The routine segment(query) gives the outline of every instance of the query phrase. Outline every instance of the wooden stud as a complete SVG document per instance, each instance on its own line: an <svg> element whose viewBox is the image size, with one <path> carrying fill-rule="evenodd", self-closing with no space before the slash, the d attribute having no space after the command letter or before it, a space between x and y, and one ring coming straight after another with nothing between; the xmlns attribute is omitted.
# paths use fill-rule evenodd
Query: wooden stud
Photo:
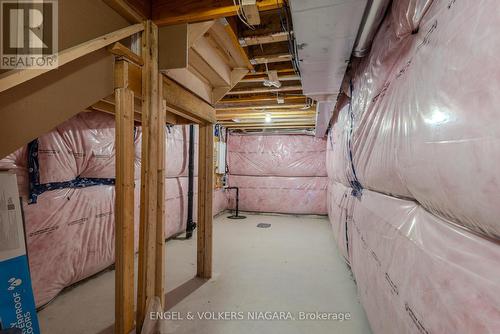
<svg viewBox="0 0 500 334"><path fill-rule="evenodd" d="M136 318L138 333L142 328L148 301L156 295L157 287L156 261L157 229L158 174L159 156L158 132L163 130L164 123L160 125L161 118L158 103L158 52L157 45L158 28L150 21L146 21L142 39L144 64L143 69L142 83L143 99L142 104L143 108L142 115L142 146L141 197L139 251L139 266Z"/></svg>
<svg viewBox="0 0 500 334"><path fill-rule="evenodd" d="M199 125L199 152L198 187L198 220L197 243L197 276L201 278L208 279L212 276L212 203L213 190L214 158L213 152L214 148L213 128L212 124L203 123Z"/></svg>
<svg viewBox="0 0 500 334"><path fill-rule="evenodd" d="M134 259L135 255L134 244L134 162L135 156L134 147L134 95L132 91L126 88L117 88L115 92L116 104L116 111L115 115L116 125L116 169L115 198L115 320L115 334L129 334L134 328Z"/></svg>
<svg viewBox="0 0 500 334"><path fill-rule="evenodd" d="M165 145L166 141L165 130L165 126L166 112L164 108L163 97L162 98L163 84L162 75L158 73L158 92L157 96L158 100L157 104L159 109L158 120L159 125L157 141L158 145L157 192L156 247L156 261L155 296L159 297L162 305L164 305L165 287L165 217L165 166L166 152ZM172 157L175 159L178 157Z"/></svg>

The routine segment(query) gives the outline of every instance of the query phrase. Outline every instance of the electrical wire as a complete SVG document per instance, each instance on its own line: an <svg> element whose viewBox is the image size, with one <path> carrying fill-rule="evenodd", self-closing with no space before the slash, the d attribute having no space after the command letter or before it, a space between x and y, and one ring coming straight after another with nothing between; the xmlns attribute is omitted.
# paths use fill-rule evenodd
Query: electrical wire
<svg viewBox="0 0 500 334"><path fill-rule="evenodd" d="M238 5L236 2L236 0L232 0L235 7L237 7L237 11L236 12L238 17L249 29L253 30L257 29L254 26L249 23L248 24L248 20L245 14L241 9L242 8L242 4L241 0L237 0L238 1ZM241 11L241 14L240 12Z"/></svg>

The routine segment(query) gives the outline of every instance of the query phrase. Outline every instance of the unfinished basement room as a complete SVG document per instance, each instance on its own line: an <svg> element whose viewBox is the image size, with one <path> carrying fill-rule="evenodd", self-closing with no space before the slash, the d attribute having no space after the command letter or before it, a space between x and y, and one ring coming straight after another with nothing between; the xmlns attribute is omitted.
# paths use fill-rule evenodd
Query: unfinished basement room
<svg viewBox="0 0 500 334"><path fill-rule="evenodd" d="M500 334L500 2L493 0L0 0L0 334Z"/></svg>

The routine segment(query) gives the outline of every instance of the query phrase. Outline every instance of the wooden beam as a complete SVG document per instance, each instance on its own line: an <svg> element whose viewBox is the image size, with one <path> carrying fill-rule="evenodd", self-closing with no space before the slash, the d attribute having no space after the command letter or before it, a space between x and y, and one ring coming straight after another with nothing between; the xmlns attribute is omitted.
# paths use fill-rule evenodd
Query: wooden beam
<svg viewBox="0 0 500 334"><path fill-rule="evenodd" d="M280 129L313 129L314 125L270 125L265 127L261 126L248 126L236 128L232 127L228 127L228 128L236 130L253 130Z"/></svg>
<svg viewBox="0 0 500 334"><path fill-rule="evenodd" d="M267 114L271 114L271 117L280 119L285 118L300 118L309 117L311 118L315 116L315 111L311 112L283 112L265 113L261 112L251 113L243 113L221 114L217 114L218 121L230 120L235 119L266 119Z"/></svg>
<svg viewBox="0 0 500 334"><path fill-rule="evenodd" d="M132 90L137 97L142 97L142 68L134 63L131 63L126 60L119 60L115 62L115 88L128 88Z"/></svg>
<svg viewBox="0 0 500 334"><path fill-rule="evenodd" d="M157 188L157 200L156 235L156 262L155 266L156 270L155 283L155 296L159 297L162 306L165 305L165 256L165 220L166 216L165 211L165 162L167 157L165 155L166 150L165 147L166 143L165 128L166 111L164 107L163 98L163 82L161 73L157 73L157 100L157 106L159 110L158 117L158 124L159 122L157 138L158 147ZM178 157L172 157L172 159L176 159Z"/></svg>
<svg viewBox="0 0 500 334"><path fill-rule="evenodd" d="M224 17L237 16L238 6L234 6L233 0L208 0L204 1L194 0L183 0L179 1L163 0L158 0L153 3L153 19L158 26L205 21ZM259 11L265 11L275 9L283 6L283 0L257 0L257 6Z"/></svg>
<svg viewBox="0 0 500 334"><path fill-rule="evenodd" d="M163 79L163 97L165 101L167 110L173 113L192 120L197 123L206 122L215 123L216 119L215 115L215 111L213 107L195 95L188 91L172 80L164 76Z"/></svg>
<svg viewBox="0 0 500 334"><path fill-rule="evenodd" d="M115 118L116 122L116 171L115 194L115 327L114 334L129 334L134 328L134 260L135 256L134 243L134 162L135 158L134 133L134 94L129 88L117 88L115 92L116 108Z"/></svg>
<svg viewBox="0 0 500 334"><path fill-rule="evenodd" d="M306 99L304 99L303 102L297 101L291 101L289 102L285 100L285 103L279 105L277 102L265 101L256 101L245 103L220 103L216 105L216 111L223 110L250 110L273 109L285 109L289 108L300 109L306 106Z"/></svg>
<svg viewBox="0 0 500 334"><path fill-rule="evenodd" d="M123 44L117 42L109 46L108 45L108 50L115 55L121 57L125 58L126 60L135 64L141 66L144 64L142 57L123 45Z"/></svg>
<svg viewBox="0 0 500 334"><path fill-rule="evenodd" d="M258 6L257 7L256 0L242 0L242 4L241 9L249 24L253 26L255 25L259 25L261 23Z"/></svg>
<svg viewBox="0 0 500 334"><path fill-rule="evenodd" d="M142 39L142 48L144 63L142 81L143 94L142 129L141 193L139 249L138 280L136 324L138 332L141 331L146 312L147 302L156 295L157 288L156 284L157 280L156 265L157 225L158 177L159 153L158 132L163 130L163 124L160 125L160 121L158 101L158 54L157 43L158 29L150 20L144 23L145 28Z"/></svg>
<svg viewBox="0 0 500 334"><path fill-rule="evenodd" d="M199 160L198 173L198 219L197 242L197 276L204 279L209 279L212 275L212 222L213 218L212 211L214 160L213 149L214 151L214 142L213 125L205 123L199 125Z"/></svg>
<svg viewBox="0 0 500 334"><path fill-rule="evenodd" d="M220 105L221 104L227 105L232 104L236 106L246 103L250 103L266 101L272 101L276 103L277 99L276 95L266 94L268 95L258 95L242 97L236 97L226 98L220 101ZM298 103L299 102L305 102L306 97L302 95L295 96L283 96L285 103L294 102Z"/></svg>
<svg viewBox="0 0 500 334"><path fill-rule="evenodd" d="M259 83L269 79L267 74L261 74L263 75L253 76L247 76L240 81L240 83ZM297 81L301 80L300 76L294 74L292 75L284 75L278 76L278 80L281 81Z"/></svg>
<svg viewBox="0 0 500 334"><path fill-rule="evenodd" d="M134 6L131 5L130 1L122 0L103 0L104 2L131 23L139 23L149 18L151 9L144 9L140 10Z"/></svg>
<svg viewBox="0 0 500 334"><path fill-rule="evenodd" d="M279 88L270 88L272 87L266 88L267 87L260 88L240 89L227 92L226 95L233 95L248 94L269 93L283 92L292 91L301 91L303 86L299 85L295 85L293 86L283 86Z"/></svg>
<svg viewBox="0 0 500 334"><path fill-rule="evenodd" d="M291 126L291 127L295 126L306 125L314 127L315 125L315 120L313 119L309 121L274 121L269 123L261 122L243 122L239 123L233 122L234 123L225 122L221 122L221 123L224 127L233 128L243 128L253 126L259 126L263 127L274 126Z"/></svg>
<svg viewBox="0 0 500 334"><path fill-rule="evenodd" d="M142 24L138 24L136 25L130 26L94 39L62 51L58 56L58 66L61 67L68 63L105 47L118 41L141 31L144 29ZM0 92L3 92L13 87L51 71L52 69L24 69L20 70L13 70L0 74Z"/></svg>
<svg viewBox="0 0 500 334"><path fill-rule="evenodd" d="M252 65L263 64L273 63L282 62L287 62L292 60L293 58L291 54L283 53L285 54L279 54L269 55L258 57L249 60Z"/></svg>
<svg viewBox="0 0 500 334"><path fill-rule="evenodd" d="M287 32L277 32L279 33L274 33L265 35L257 36L252 36L246 37L239 39L240 45L244 47L255 45L258 45L274 43L279 42L288 41L289 37L289 33Z"/></svg>

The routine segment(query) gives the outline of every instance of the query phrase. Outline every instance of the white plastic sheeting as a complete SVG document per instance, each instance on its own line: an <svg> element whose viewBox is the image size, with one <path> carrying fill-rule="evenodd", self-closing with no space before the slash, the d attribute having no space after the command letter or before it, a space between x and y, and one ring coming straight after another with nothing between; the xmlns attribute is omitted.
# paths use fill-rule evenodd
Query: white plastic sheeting
<svg viewBox="0 0 500 334"><path fill-rule="evenodd" d="M422 19L418 17L430 1L421 1L404 11L399 1L384 23L376 38L372 53L357 69L352 84L352 104L341 110L329 141L334 146L337 141L339 146L330 153L335 159L330 169L335 180L349 185L356 180L365 188L396 196L415 199L430 211L476 231L494 237L500 237L500 205L500 175L498 167L500 160L500 124L497 120L500 101L500 73L495 63L500 50L497 41L500 9L495 1L433 2ZM420 22L419 32L410 36L408 32L413 21Z"/></svg>

